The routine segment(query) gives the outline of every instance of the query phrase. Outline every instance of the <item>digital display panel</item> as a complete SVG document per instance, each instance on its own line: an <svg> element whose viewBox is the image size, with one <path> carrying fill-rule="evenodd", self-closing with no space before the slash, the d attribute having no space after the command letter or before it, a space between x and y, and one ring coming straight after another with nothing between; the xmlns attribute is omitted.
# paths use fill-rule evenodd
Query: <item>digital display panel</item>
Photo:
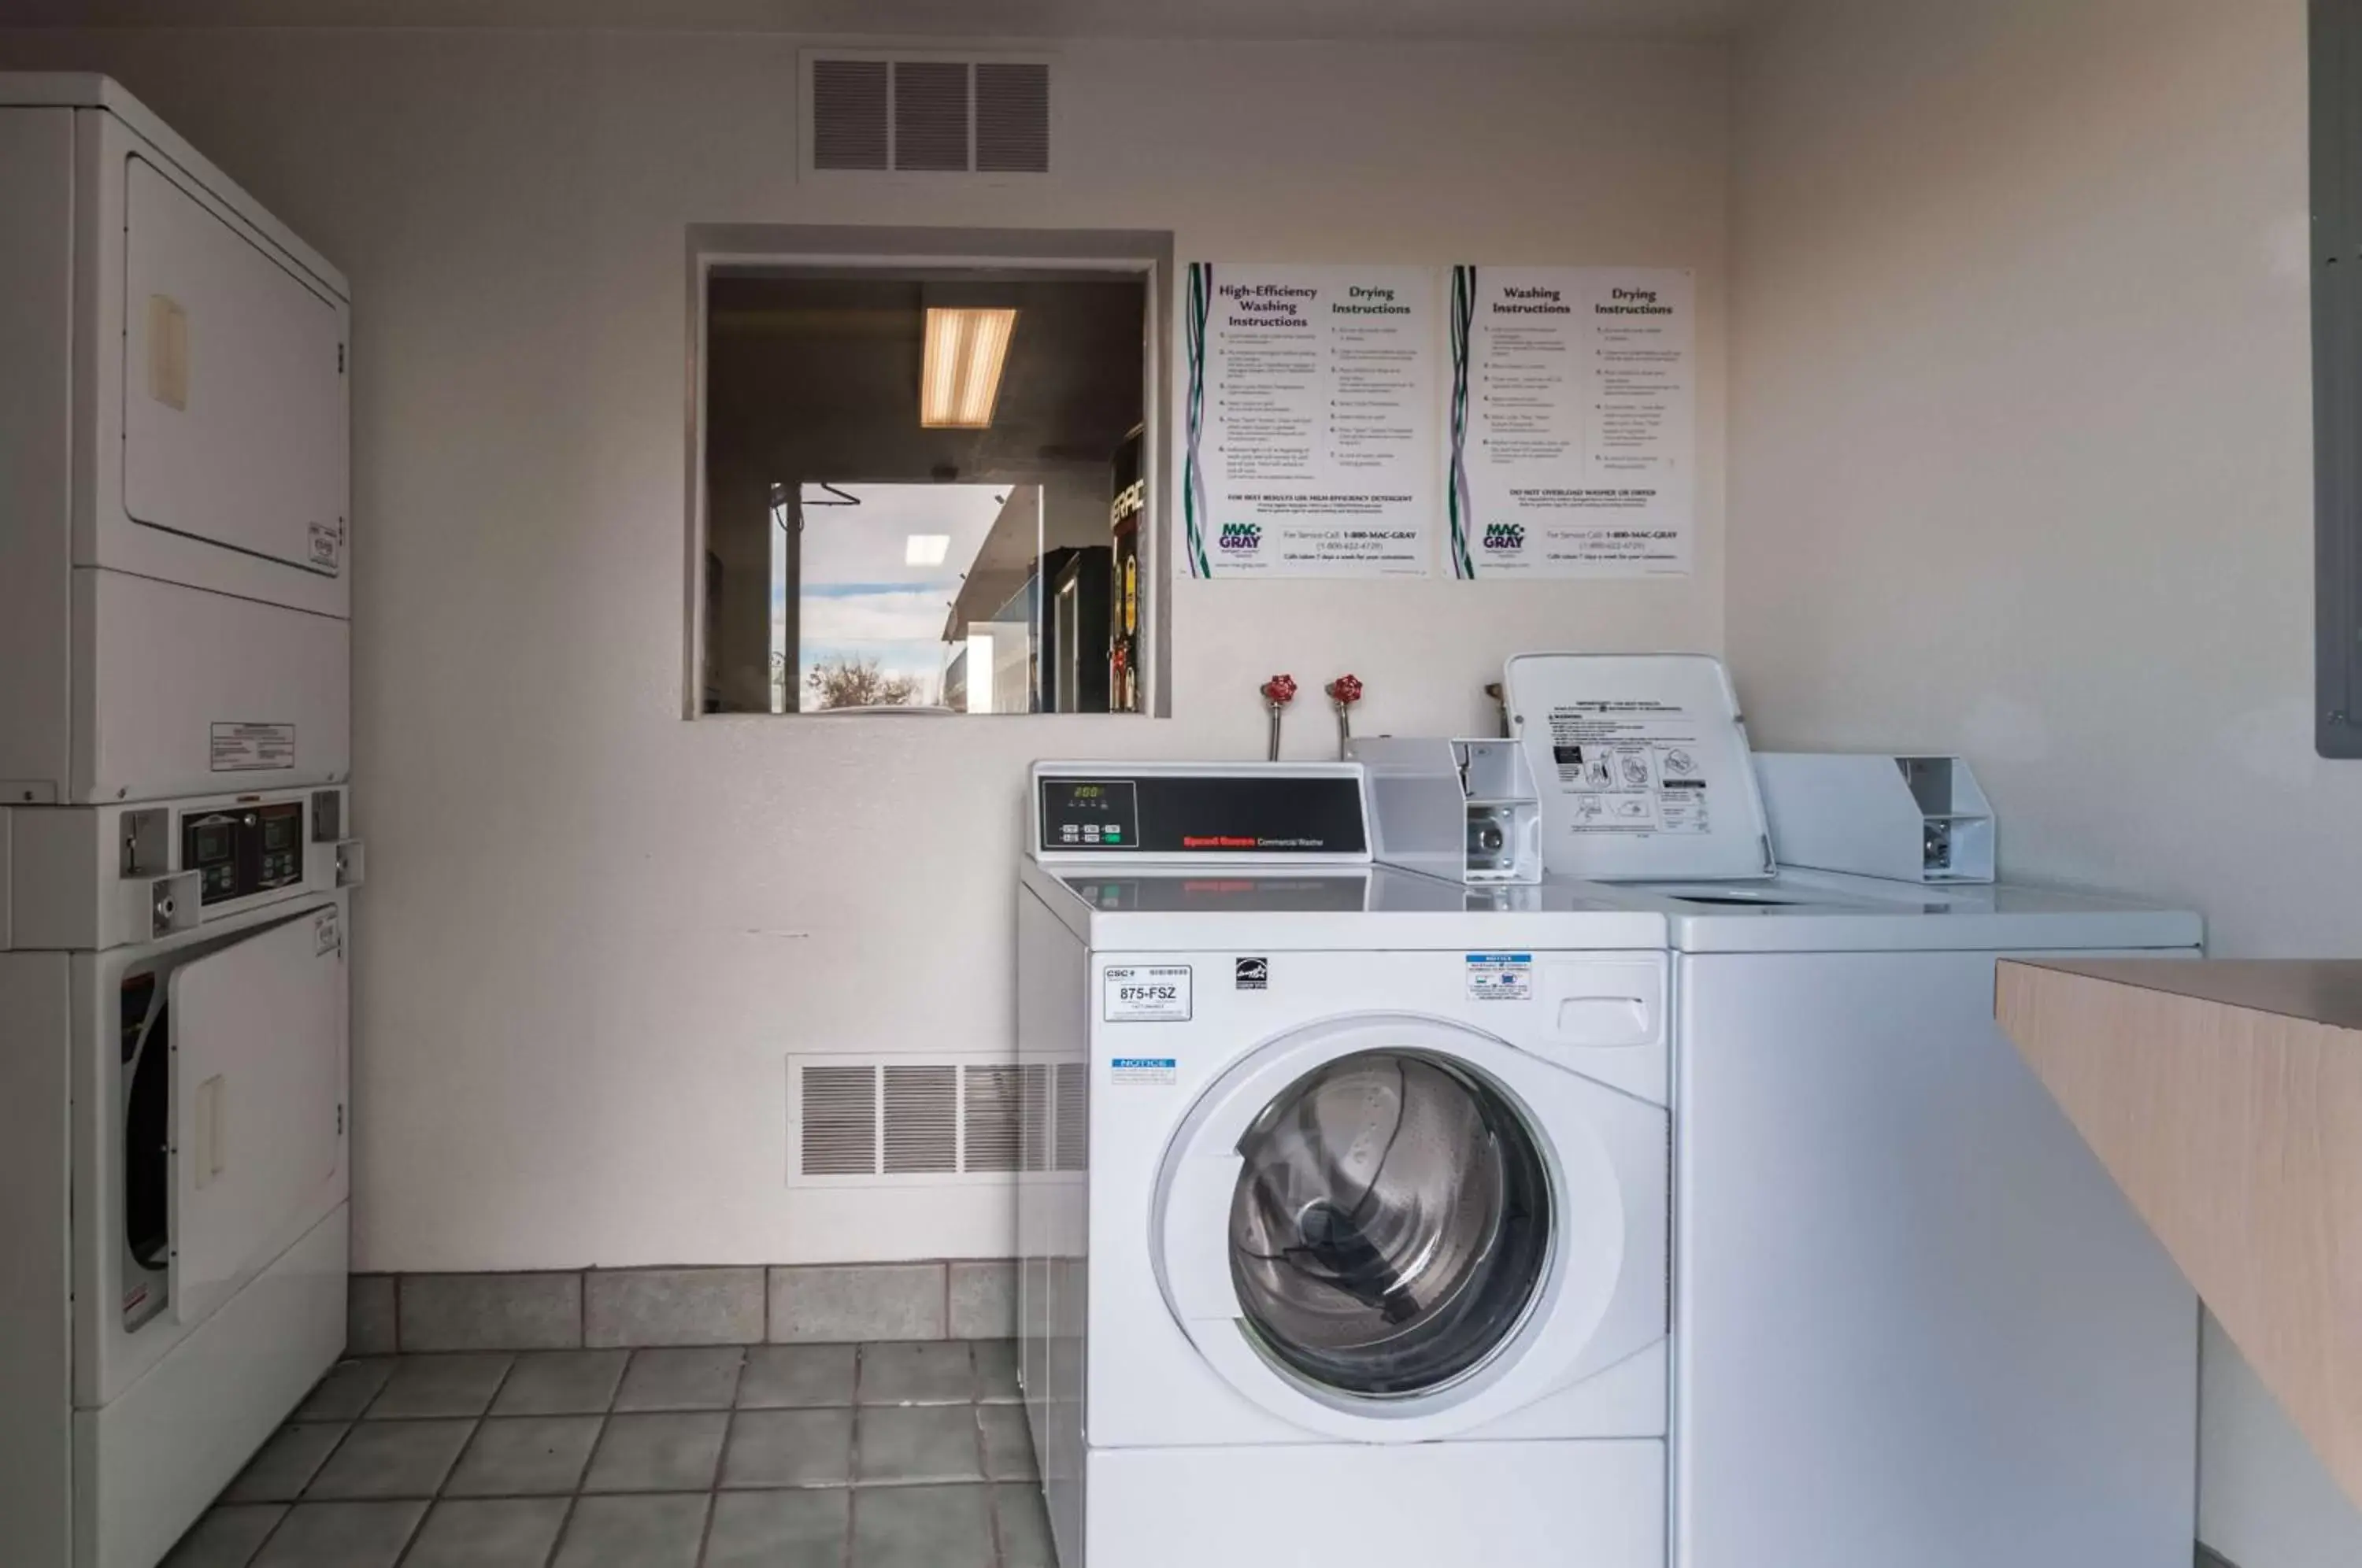
<svg viewBox="0 0 2362 1568"><path fill-rule="evenodd" d="M1046 778L1040 781L1040 851L1120 851L1167 856L1231 855L1330 856L1362 854L1367 845L1360 780L1351 776L1294 775L1142 775L1130 778Z"/></svg>
<svg viewBox="0 0 2362 1568"><path fill-rule="evenodd" d="M1126 850L1138 848L1137 788L1134 781L1050 778L1042 781L1042 848Z"/></svg>
<svg viewBox="0 0 2362 1568"><path fill-rule="evenodd" d="M182 823L182 866L201 873L201 902L207 905L301 883L304 874L304 804L298 801L186 818Z"/></svg>

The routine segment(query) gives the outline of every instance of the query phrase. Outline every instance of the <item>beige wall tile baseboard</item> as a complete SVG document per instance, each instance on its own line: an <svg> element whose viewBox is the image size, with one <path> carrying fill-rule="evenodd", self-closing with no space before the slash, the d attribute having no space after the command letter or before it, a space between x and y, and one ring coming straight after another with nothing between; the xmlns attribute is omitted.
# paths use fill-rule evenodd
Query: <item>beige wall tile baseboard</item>
<svg viewBox="0 0 2362 1568"><path fill-rule="evenodd" d="M938 1260L916 1263L352 1275L348 1302L348 1353L943 1339L1003 1339L1016 1332L1017 1266L1011 1260Z"/></svg>

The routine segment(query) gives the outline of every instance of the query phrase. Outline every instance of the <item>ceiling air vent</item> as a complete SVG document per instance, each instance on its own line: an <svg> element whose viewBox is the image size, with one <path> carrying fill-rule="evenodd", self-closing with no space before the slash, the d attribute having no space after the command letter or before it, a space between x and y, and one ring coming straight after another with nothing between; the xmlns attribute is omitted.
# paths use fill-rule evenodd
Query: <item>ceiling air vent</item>
<svg viewBox="0 0 2362 1568"><path fill-rule="evenodd" d="M1079 1170L1086 1082L1081 1063L1051 1068L991 1060L880 1054L873 1056L798 1055L788 1058L790 1185L898 1185L901 1183L1010 1179L1021 1170Z"/></svg>
<svg viewBox="0 0 2362 1568"><path fill-rule="evenodd" d="M858 53L807 56L805 168L816 172L1010 175L1049 172L1051 64L1041 60Z"/></svg>

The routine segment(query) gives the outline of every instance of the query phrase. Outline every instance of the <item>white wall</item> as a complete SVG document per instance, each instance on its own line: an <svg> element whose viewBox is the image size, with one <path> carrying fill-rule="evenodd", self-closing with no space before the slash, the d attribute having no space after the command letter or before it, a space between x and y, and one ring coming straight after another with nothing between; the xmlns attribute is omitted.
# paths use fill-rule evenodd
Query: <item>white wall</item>
<svg viewBox="0 0 2362 1568"><path fill-rule="evenodd" d="M2139 889L2203 909L2218 954L2288 955L2362 952L2362 765L2323 763L2312 753L2312 550L2304 0L1798 0L1736 55L1728 647L1759 743L1776 747L1962 750L2000 812L2006 873ZM2362 1524L2217 1331L2209 1331L2201 1536L2246 1568L2312 1568L2362 1560Z"/></svg>
<svg viewBox="0 0 2362 1568"><path fill-rule="evenodd" d="M1481 686L1510 651L1546 646L1719 647L1727 73L1717 43L1485 47L1074 44L1059 81L1076 135L1054 184L926 196L797 185L794 39L777 36L289 32L0 34L0 66L110 70L345 270L354 282L358 746L371 878L357 914L357 1266L414 1271L1009 1253L1007 1193L907 1201L786 1190L783 1057L790 1049L1005 1049L1011 1043L1011 881L1024 764L1044 754L1253 755L1263 743L1254 686L1279 668L1316 684L1349 668L1367 680L1366 728L1430 733L1485 721ZM681 719L685 226L730 221L1169 228L1183 259L1639 262L1699 269L1704 447L1699 573L1687 582L1576 586L1179 584L1171 722L1018 718L944 723ZM1292 751L1316 756L1332 732L1312 702L1295 720Z"/></svg>

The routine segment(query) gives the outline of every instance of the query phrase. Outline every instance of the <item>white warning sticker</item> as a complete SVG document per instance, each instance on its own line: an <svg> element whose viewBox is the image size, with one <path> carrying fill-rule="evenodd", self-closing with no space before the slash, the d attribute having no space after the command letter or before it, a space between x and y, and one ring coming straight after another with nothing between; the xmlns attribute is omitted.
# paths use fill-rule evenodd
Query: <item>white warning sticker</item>
<svg viewBox="0 0 2362 1568"><path fill-rule="evenodd" d="M308 525L308 532L311 564L333 575L339 570L343 540L341 528L315 522Z"/></svg>
<svg viewBox="0 0 2362 1568"><path fill-rule="evenodd" d="M1192 968L1187 966L1109 966L1104 972L1103 1021L1109 1022L1188 1021L1192 1016Z"/></svg>
<svg viewBox="0 0 2362 1568"><path fill-rule="evenodd" d="M1555 788L1566 798L1568 831L1574 834L1704 834L1711 832L1704 723L1681 707L1658 701L1601 700L1554 708L1548 714Z"/></svg>
<svg viewBox="0 0 2362 1568"><path fill-rule="evenodd" d="M210 769L215 772L286 769L296 766L296 726L292 723L216 722L210 725Z"/></svg>
<svg viewBox="0 0 2362 1568"><path fill-rule="evenodd" d="M1532 996L1532 955L1527 953L1467 954L1465 960L1466 993L1470 999L1482 1001L1521 1000Z"/></svg>

